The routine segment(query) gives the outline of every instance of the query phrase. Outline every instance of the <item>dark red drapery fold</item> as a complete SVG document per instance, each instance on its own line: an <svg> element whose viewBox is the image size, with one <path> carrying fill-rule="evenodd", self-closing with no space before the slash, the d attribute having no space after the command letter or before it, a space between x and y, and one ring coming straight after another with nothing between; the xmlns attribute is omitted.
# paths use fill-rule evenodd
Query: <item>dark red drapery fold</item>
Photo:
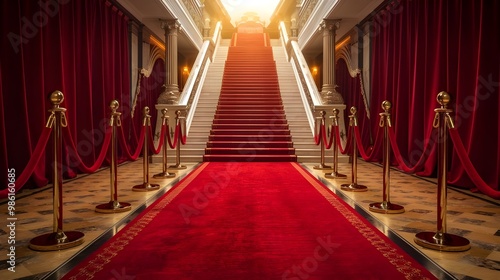
<svg viewBox="0 0 500 280"><path fill-rule="evenodd" d="M0 163L6 168L15 168L18 175L24 169L42 132L49 114L47 110L53 106L47 98L52 91L59 90L64 93L65 98L61 106L67 109L68 129L74 140L78 154L86 165L91 166L96 162L104 142L106 129L109 124L110 100L117 99L121 105L119 111L130 103L130 85L128 38L128 18L108 2L103 0L89 1L78 0L70 1L2 1L0 25L1 32L6 35L7 40L1 40L0 95L2 122L1 154L5 156ZM50 178L50 163L53 150L49 147L34 172L33 180L27 185L40 185L43 178ZM63 164L67 175L74 175L77 169L67 156L62 156L66 160ZM125 113L121 121L129 132L132 123ZM6 172L2 172L0 178L3 183L7 181ZM63 152L67 151L68 147L63 147Z"/></svg>
<svg viewBox="0 0 500 280"><path fill-rule="evenodd" d="M448 107L452 109L458 131L475 168L487 184L494 189L499 190L500 158L500 111L499 85L500 77L500 21L498 16L500 9L498 1L468 1L425 0L417 1L402 0L396 1L374 17L371 38L372 43L371 80L371 105L372 117L376 116L383 100L392 101L393 126L401 153L410 164L415 164L422 156L423 148L427 142L432 141L432 122L435 114L434 109L439 106L435 98L440 91L446 91L451 95L452 99ZM467 188L474 188L474 183L468 176L454 151L450 150L450 171L448 175L448 183ZM436 156L434 151L425 163L420 175L431 175L435 168ZM373 122L372 129L377 125Z"/></svg>

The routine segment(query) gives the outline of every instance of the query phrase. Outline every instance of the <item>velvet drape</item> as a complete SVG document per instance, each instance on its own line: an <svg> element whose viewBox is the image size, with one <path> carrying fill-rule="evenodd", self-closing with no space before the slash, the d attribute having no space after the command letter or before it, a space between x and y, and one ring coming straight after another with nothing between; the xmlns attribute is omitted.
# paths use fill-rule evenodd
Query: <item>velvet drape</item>
<svg viewBox="0 0 500 280"><path fill-rule="evenodd" d="M499 83L500 77L500 5L498 1L483 0L479 1L425 0L416 1L400 0L393 2L373 16L371 30L371 100L370 104L371 118L371 133L377 130L381 102L388 99L393 105L391 112L399 149L409 166L414 166L423 155L429 156L419 174L429 176L435 172L436 160L435 150L427 155L422 152L427 144L435 144L436 140L432 125L435 114L434 109L440 107L435 98L440 91L447 91L452 98L448 108L453 110L452 116L470 159L482 179L494 190L499 190L500 158L500 97ZM453 143L450 140L450 171L448 175L448 183L465 188L475 189L475 185L465 171L453 147ZM355 97L348 97L360 93L345 93L348 104L352 102L359 107L363 105ZM337 67L337 77L345 76L346 67Z"/></svg>
<svg viewBox="0 0 500 280"><path fill-rule="evenodd" d="M0 138L2 158L0 163L2 187L6 186L7 178L6 169L15 168L17 176L21 173L29 160L45 125L52 103L47 99L51 92L59 89L65 97L61 107L67 108L68 129L73 138L77 151L73 151L66 138L63 142L63 170L66 176L74 176L79 163L71 153L77 152L85 165L90 166L95 163L101 152L109 122L110 102L114 99L119 100L123 128L130 137L133 131L129 112L131 104L128 38L128 18L115 7L105 0L86 1L82 0L44 0L40 1L30 0L28 1L2 1L0 27L3 36L0 71L0 109L1 121ZM27 186L41 186L51 178L52 151L50 143Z"/></svg>

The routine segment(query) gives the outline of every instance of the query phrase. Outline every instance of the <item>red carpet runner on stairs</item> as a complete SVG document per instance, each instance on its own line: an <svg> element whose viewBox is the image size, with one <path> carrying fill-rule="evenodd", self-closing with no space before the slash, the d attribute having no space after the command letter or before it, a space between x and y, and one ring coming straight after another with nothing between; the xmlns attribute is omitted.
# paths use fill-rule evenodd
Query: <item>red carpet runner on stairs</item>
<svg viewBox="0 0 500 280"><path fill-rule="evenodd" d="M67 274L63 279L167 279L178 280L197 279L279 280L320 279L436 279L433 275L414 260L307 172L298 163L239 162L233 163L209 162L203 163L102 246Z"/></svg>
<svg viewBox="0 0 500 280"><path fill-rule="evenodd" d="M265 33L235 33L229 48L223 77L221 93L204 157L204 161L297 161L281 98L276 67L269 39Z"/></svg>

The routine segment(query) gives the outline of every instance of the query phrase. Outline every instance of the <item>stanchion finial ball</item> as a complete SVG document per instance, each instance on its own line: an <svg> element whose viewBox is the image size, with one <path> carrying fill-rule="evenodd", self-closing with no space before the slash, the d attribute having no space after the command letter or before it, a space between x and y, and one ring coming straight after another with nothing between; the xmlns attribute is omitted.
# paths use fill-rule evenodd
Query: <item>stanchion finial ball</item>
<svg viewBox="0 0 500 280"><path fill-rule="evenodd" d="M386 100L384 101L383 101L381 105L383 110L388 111L392 108L392 106L391 102L390 102Z"/></svg>
<svg viewBox="0 0 500 280"><path fill-rule="evenodd" d="M144 112L145 114L149 114L150 110L148 106L145 106L144 108Z"/></svg>
<svg viewBox="0 0 500 280"><path fill-rule="evenodd" d="M451 98L449 94L447 92L443 91L437 95L437 101L440 105L445 106L450 102Z"/></svg>
<svg viewBox="0 0 500 280"><path fill-rule="evenodd" d="M52 92L49 98L50 98L50 100L53 104L54 105L58 105L62 103L64 99L64 96L62 92L58 90L57 90L53 92Z"/></svg>
<svg viewBox="0 0 500 280"><path fill-rule="evenodd" d="M117 110L119 106L119 102L116 100L112 100L110 103L109 107L113 110Z"/></svg>
<svg viewBox="0 0 500 280"><path fill-rule="evenodd" d="M356 114L357 112L357 108L354 106L353 105L350 109L351 114Z"/></svg>
<svg viewBox="0 0 500 280"><path fill-rule="evenodd" d="M333 115L336 116L339 114L339 110L336 108L335 107L332 111Z"/></svg>
<svg viewBox="0 0 500 280"><path fill-rule="evenodd" d="M163 115L167 115L168 111L167 109L163 108L161 111Z"/></svg>

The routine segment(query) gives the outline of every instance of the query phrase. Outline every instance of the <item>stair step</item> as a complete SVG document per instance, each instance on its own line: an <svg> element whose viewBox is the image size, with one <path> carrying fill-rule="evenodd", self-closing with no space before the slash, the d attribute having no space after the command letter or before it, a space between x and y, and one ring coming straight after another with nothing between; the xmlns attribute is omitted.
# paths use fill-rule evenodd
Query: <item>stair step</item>
<svg viewBox="0 0 500 280"><path fill-rule="evenodd" d="M249 106L253 106L258 105L259 107L264 106L279 106L283 107L281 99L269 100L270 99L258 100L236 100L232 99L234 100L225 100L219 101L217 106L225 106L233 108L244 107L248 108Z"/></svg>
<svg viewBox="0 0 500 280"><path fill-rule="evenodd" d="M290 135L290 130L282 130L274 129L270 130L269 128L264 127L260 129L213 129L209 132L211 136L220 135L263 135L263 134L267 136L274 135L274 136L279 135Z"/></svg>
<svg viewBox="0 0 500 280"><path fill-rule="evenodd" d="M213 162L241 161L242 162L297 162L297 155L253 155L249 156L235 155L204 155L203 158L204 161Z"/></svg>
<svg viewBox="0 0 500 280"><path fill-rule="evenodd" d="M284 118L277 119L271 118L273 119L267 118L256 119L252 118L238 119L229 118L225 119L222 119L218 118L220 119L215 119L213 120L213 124L286 124L288 119Z"/></svg>
<svg viewBox="0 0 500 280"><path fill-rule="evenodd" d="M222 114L220 113L213 116L217 119L264 119L269 120L282 119L286 119L285 115L283 114L275 115L277 114Z"/></svg>
<svg viewBox="0 0 500 280"><path fill-rule="evenodd" d="M284 110L281 108L266 108L262 109L258 109L252 110L253 109L243 110L232 110L226 109L216 110L215 114L217 115L224 114L249 114L247 115L256 114L271 114L269 115L283 114L284 116ZM256 107L258 106L253 106Z"/></svg>
<svg viewBox="0 0 500 280"><path fill-rule="evenodd" d="M294 148L259 148L248 146L246 146L250 148L205 148L205 155L235 155L233 154L242 155L292 155L296 152Z"/></svg>
<svg viewBox="0 0 500 280"><path fill-rule="evenodd" d="M288 130L290 125L286 124L282 124L268 123L264 124L244 123L236 123L234 124L212 124L212 129L257 129L268 128L284 130Z"/></svg>
<svg viewBox="0 0 500 280"><path fill-rule="evenodd" d="M292 141L292 136L290 135L210 135L208 140L211 141L239 141L258 142L281 141Z"/></svg>
<svg viewBox="0 0 500 280"><path fill-rule="evenodd" d="M207 143L207 147L210 148L236 147L244 148L245 147L252 147L261 148L265 147L272 148L290 148L294 146L292 141L248 141L244 142L238 141L208 141Z"/></svg>

